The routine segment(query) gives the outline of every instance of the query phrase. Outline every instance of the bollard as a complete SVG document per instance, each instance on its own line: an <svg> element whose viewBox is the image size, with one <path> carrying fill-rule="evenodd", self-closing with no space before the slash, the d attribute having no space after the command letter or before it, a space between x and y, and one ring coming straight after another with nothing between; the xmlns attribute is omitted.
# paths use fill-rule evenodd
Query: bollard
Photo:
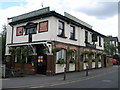
<svg viewBox="0 0 120 90"><path fill-rule="evenodd" d="M66 80L66 68L64 68L64 80Z"/></svg>
<svg viewBox="0 0 120 90"><path fill-rule="evenodd" d="M88 66L86 66L86 76L88 76Z"/></svg>

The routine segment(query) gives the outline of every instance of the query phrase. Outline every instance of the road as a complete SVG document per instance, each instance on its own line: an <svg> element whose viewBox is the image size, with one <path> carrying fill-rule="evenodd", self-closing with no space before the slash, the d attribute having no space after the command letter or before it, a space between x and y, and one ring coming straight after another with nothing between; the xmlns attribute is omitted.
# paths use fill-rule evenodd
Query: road
<svg viewBox="0 0 120 90"><path fill-rule="evenodd" d="M74 80L76 81L62 83L56 84L49 86L43 88L118 88L118 72L116 71L113 72L105 74L101 74L99 75L86 78L85 78L78 80Z"/></svg>
<svg viewBox="0 0 120 90"><path fill-rule="evenodd" d="M118 88L118 68L117 66L113 66L113 67L104 68L91 70L89 72L89 76L85 76L85 71L79 72L67 73L67 77L66 80L63 80L63 74L52 76L51 77L39 75L37 76L31 76L19 78L12 78L4 79L3 82L3 88L19 88L19 90L23 90L40 88ZM10 90L15 90L13 89L12 89Z"/></svg>

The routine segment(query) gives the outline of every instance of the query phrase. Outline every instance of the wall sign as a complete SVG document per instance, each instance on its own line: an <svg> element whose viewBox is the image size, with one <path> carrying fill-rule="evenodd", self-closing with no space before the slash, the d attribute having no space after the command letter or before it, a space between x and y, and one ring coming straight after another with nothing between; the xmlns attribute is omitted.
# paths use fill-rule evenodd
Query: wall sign
<svg viewBox="0 0 120 90"><path fill-rule="evenodd" d="M17 27L16 32L16 36L24 35L23 34L23 27Z"/></svg>
<svg viewBox="0 0 120 90"><path fill-rule="evenodd" d="M39 25L39 32L44 32L48 31L48 21L43 21L45 22L40 22Z"/></svg>

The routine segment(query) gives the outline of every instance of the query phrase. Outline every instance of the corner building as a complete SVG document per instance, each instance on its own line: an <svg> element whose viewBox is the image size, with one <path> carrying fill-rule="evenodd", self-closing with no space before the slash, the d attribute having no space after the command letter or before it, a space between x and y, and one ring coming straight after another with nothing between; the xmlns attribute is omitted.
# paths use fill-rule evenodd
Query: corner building
<svg viewBox="0 0 120 90"><path fill-rule="evenodd" d="M48 6L47 7L32 12L21 15L14 17L8 19L7 35L6 44L6 58L7 66L10 68L19 69L21 68L21 64L23 64L23 71L26 73L35 73L41 74L52 75L65 72L64 71L64 67L68 72L75 71L79 71L84 70L87 68L91 69L104 67L106 64L106 60L103 54L104 54L104 38L105 36L99 33L92 29L92 26L88 24L65 12L64 15L62 15L54 11L50 11ZM25 47L29 48L27 55L23 54L27 51L24 51L25 49L20 48ZM23 49L24 53L17 54L15 54L19 52L19 48L22 52Z"/></svg>

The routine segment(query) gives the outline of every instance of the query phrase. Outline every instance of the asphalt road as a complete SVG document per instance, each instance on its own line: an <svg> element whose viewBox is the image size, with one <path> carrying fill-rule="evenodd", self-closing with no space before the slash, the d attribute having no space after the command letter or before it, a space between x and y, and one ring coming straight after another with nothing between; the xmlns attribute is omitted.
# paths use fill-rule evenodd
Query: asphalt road
<svg viewBox="0 0 120 90"><path fill-rule="evenodd" d="M7 78L1 81L3 81L3 88L12 88L11 90L15 90L13 88L20 88L16 90L20 90L34 89L39 88L118 88L118 68L117 66L113 66L113 67L104 68L91 70L89 72L89 76L85 76L85 71L81 72L68 73L67 76L66 80L64 82L63 78L63 74L59 75L52 76L50 77L41 75L37 75L25 77L19 78Z"/></svg>
<svg viewBox="0 0 120 90"><path fill-rule="evenodd" d="M71 82L61 83L53 85L46 87L43 88L118 88L118 72L116 71L113 72L104 74L97 75L99 76L94 76L82 79L83 80L76 80Z"/></svg>

